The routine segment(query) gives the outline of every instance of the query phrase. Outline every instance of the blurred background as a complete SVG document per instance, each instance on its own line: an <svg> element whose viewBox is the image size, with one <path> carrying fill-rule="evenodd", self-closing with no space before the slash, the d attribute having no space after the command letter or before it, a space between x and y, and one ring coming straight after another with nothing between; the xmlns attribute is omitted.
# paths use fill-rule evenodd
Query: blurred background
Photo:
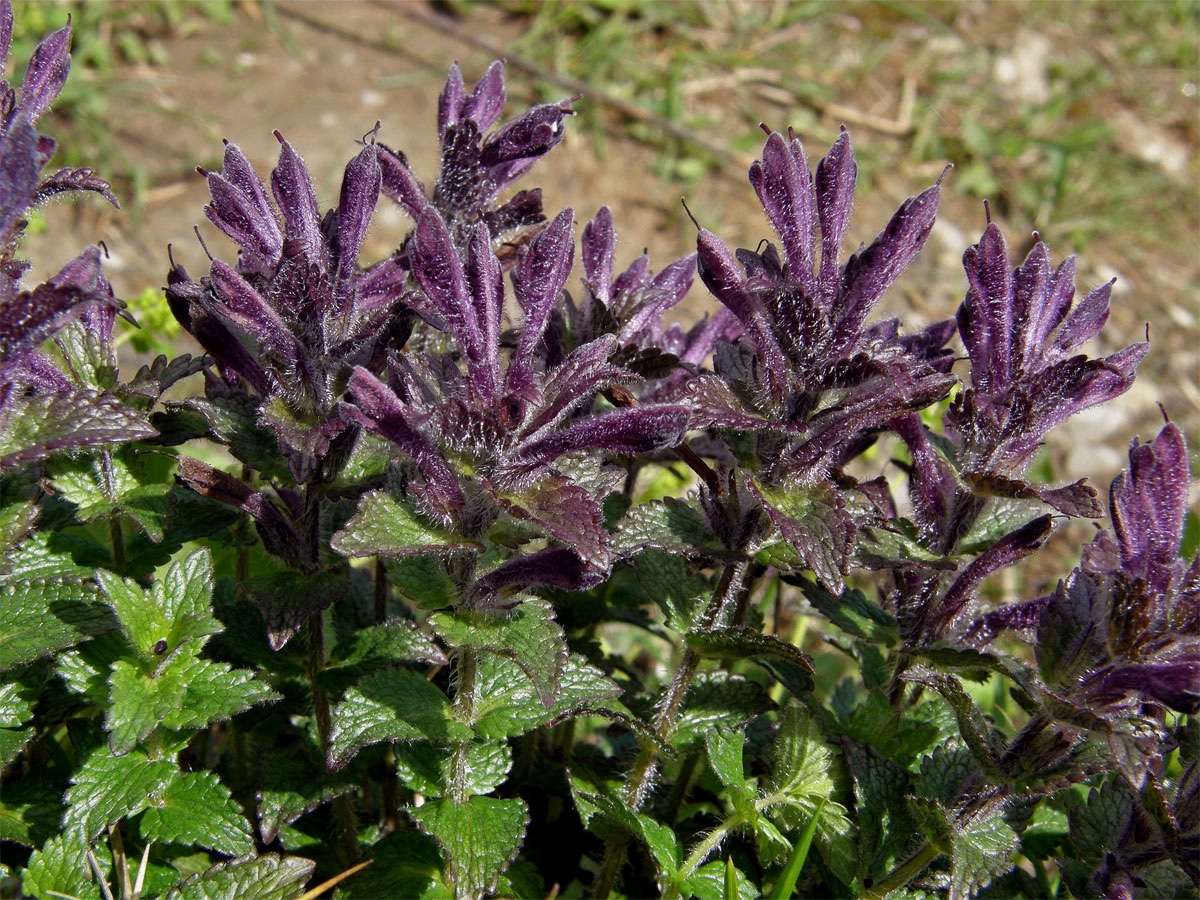
<svg viewBox="0 0 1200 900"><path fill-rule="evenodd" d="M1115 277L1113 315L1093 354L1109 352L1150 334L1155 346L1130 394L1061 428L1043 463L1045 478L1109 477L1123 465L1130 436L1154 434L1161 423L1158 402L1200 443L1200 167L1200 3L1190 0L1035 2L772 2L768 0L591 0L587 2L445 2L204 0L18 2L11 72L17 81L38 37L73 17L75 66L62 98L42 127L61 142L56 164L91 166L112 182L124 208L118 213L97 200L45 208L28 251L50 275L83 243L104 239L111 280L148 329L127 336L130 355L168 352L176 333L162 299L169 243L193 274L207 267L193 225L218 255L231 255L201 211L208 194L195 166L219 168L223 137L240 145L265 177L275 162L278 128L309 162L323 207L335 202L343 168L362 136L381 121L379 140L404 151L427 182L436 171L436 99L449 64L457 59L471 82L496 55L508 59L509 116L532 102L582 94L566 140L523 183L543 188L548 211L571 204L585 221L604 203L613 207L624 261L648 248L656 268L694 248L694 232L679 201L730 244L753 247L771 233L744 174L764 138L758 124L796 128L814 165L845 124L854 136L861 179L849 246L873 239L902 199L927 187L950 162L938 224L923 254L892 291L885 312L911 325L952 315L965 289L960 255L983 231L985 198L1017 255L1030 248L1035 230L1050 244L1055 260L1078 253L1081 292ZM363 260L383 258L407 231L406 218L384 199ZM704 312L713 301L694 289L680 318Z"/></svg>

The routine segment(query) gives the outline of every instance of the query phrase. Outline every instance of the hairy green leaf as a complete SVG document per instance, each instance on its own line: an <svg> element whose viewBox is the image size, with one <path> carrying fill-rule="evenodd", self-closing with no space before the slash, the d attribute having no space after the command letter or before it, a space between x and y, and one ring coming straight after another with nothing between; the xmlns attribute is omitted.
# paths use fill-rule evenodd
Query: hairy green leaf
<svg viewBox="0 0 1200 900"><path fill-rule="evenodd" d="M254 852L254 844L250 826L240 808L214 772L179 773L151 800L141 820L140 831L143 837L166 843L192 844L232 856Z"/></svg>
<svg viewBox="0 0 1200 900"><path fill-rule="evenodd" d="M150 759L138 750L122 756L116 756L104 745L90 754L73 776L65 798L68 808L63 820L64 830L80 829L88 840L94 839L107 825L141 811L166 788L178 773L176 765L168 759Z"/></svg>
<svg viewBox="0 0 1200 900"><path fill-rule="evenodd" d="M712 531L703 512L692 502L671 498L639 504L631 508L619 525L613 539L616 558L630 557L646 549L656 549L688 556L725 557L730 555L728 549Z"/></svg>
<svg viewBox="0 0 1200 900"><path fill-rule="evenodd" d="M447 872L459 895L479 895L493 890L498 879L515 857L522 843L529 818L524 802L517 799L502 799L474 796L462 802L450 799L428 800L424 805L409 810L410 815L421 830L435 839L446 857Z"/></svg>
<svg viewBox="0 0 1200 900"><path fill-rule="evenodd" d="M102 900L101 888L96 884L87 856L87 845L72 835L62 834L49 839L38 852L33 853L22 875L22 892L29 896L41 898L72 897L81 900ZM95 855L107 880L111 883L111 856L98 847Z"/></svg>
<svg viewBox="0 0 1200 900"><path fill-rule="evenodd" d="M331 544L335 551L349 557L358 557L379 555L397 557L428 554L434 552L473 548L473 544L465 543L452 533L422 518L407 504L396 499L386 491L373 491L364 495L356 513L332 539Z"/></svg>
<svg viewBox="0 0 1200 900"><path fill-rule="evenodd" d="M415 672L405 669L390 669L371 675L349 692L333 711L333 725L330 736L329 763L332 770L340 769L364 746L384 741L424 739L442 743L454 740L466 740L470 735L470 730L450 716L450 704L442 691Z"/></svg>
<svg viewBox="0 0 1200 900"><path fill-rule="evenodd" d="M206 871L189 879L165 895L163 900L295 900L316 868L314 862L300 857L282 857L273 853L257 857L249 855L217 864Z"/></svg>
<svg viewBox="0 0 1200 900"><path fill-rule="evenodd" d="M453 612L435 613L429 617L431 628L451 647L468 647L503 656L515 662L531 681L543 706L549 708L553 706L567 652L563 631L555 620L553 607L547 600L530 598L520 603L513 611L481 612Z"/></svg>
<svg viewBox="0 0 1200 900"><path fill-rule="evenodd" d="M184 645L194 642L202 647L208 637L223 630L223 624L211 615L213 580L211 555L208 550L197 550L184 559L173 562L164 577L145 591L136 582L102 571L97 571L97 578L127 635L138 650L143 661L150 665L155 673L160 672Z"/></svg>
<svg viewBox="0 0 1200 900"><path fill-rule="evenodd" d="M124 406L112 396L93 391L79 391L72 393L50 393L11 400L0 415L0 464L5 466L43 458L58 450L92 446L154 437L157 433L141 413Z"/></svg>
<svg viewBox="0 0 1200 900"><path fill-rule="evenodd" d="M847 588L839 595L834 595L807 577L788 580L800 586L809 602L823 615L840 628L853 636L876 643L895 646L899 640L897 623L892 615L871 601L860 591L854 588Z"/></svg>
<svg viewBox="0 0 1200 900"><path fill-rule="evenodd" d="M159 453L138 455L129 447L113 452L92 454L56 459L51 466L53 488L57 495L75 505L75 517L82 522L124 514L135 520L152 540L161 542L170 512L171 476L172 459Z"/></svg>
<svg viewBox="0 0 1200 900"><path fill-rule="evenodd" d="M553 705L548 708L543 705L530 680L516 663L504 657L488 654L480 658L476 677L479 688L471 711L470 722L481 737L497 739L519 735L534 728L561 720L583 707L607 701L620 695L620 687L579 655L571 655L566 659Z"/></svg>
<svg viewBox="0 0 1200 900"><path fill-rule="evenodd" d="M71 647L91 637L115 628L117 623L107 605L97 600L94 584L75 574L44 577L0 577L0 672L37 658Z"/></svg>
<svg viewBox="0 0 1200 900"><path fill-rule="evenodd" d="M462 792L469 794L488 794L505 780L512 766L512 754L506 741L474 741L454 747L441 746L423 740L395 746L395 765L398 776L411 789L430 797L446 796L454 790L452 783Z"/></svg>
<svg viewBox="0 0 1200 900"><path fill-rule="evenodd" d="M732 676L722 672L700 673L693 681L686 695L671 741L674 746L683 750L695 749L701 746L708 730L718 727L739 730L754 717L774 708L774 704L760 685L740 676Z"/></svg>
<svg viewBox="0 0 1200 900"><path fill-rule="evenodd" d="M257 794L257 810L260 832L263 842L268 844L274 841L282 826L289 824L334 798L356 789L356 778L348 773L328 773L323 756L310 741L295 742L284 748L269 748L261 762L262 782Z"/></svg>
<svg viewBox="0 0 1200 900"><path fill-rule="evenodd" d="M802 697L812 692L815 670L809 657L793 644L752 628L742 626L690 632L685 637L687 644L703 656L736 659L748 659L764 667L797 698Z"/></svg>
<svg viewBox="0 0 1200 900"><path fill-rule="evenodd" d="M851 882L857 863L852 835L854 831L844 806L834 799L833 755L812 718L799 706L791 705L781 715L775 745L772 771L768 783L767 803L772 816L789 829L801 829L816 817L816 842L824 860L842 881Z"/></svg>

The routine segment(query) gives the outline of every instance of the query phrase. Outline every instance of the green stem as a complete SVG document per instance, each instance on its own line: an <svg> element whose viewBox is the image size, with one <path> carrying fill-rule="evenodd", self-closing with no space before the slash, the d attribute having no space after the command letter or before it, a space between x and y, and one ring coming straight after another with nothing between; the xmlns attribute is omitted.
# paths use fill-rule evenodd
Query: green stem
<svg viewBox="0 0 1200 900"><path fill-rule="evenodd" d="M673 826L677 819L680 807L690 790L691 784L702 756L701 750L693 750L684 757L679 773L665 802L663 813L663 821L669 825Z"/></svg>
<svg viewBox="0 0 1200 900"><path fill-rule="evenodd" d="M307 665L316 722L322 753L328 755L332 725L332 718L328 694L318 681L326 665L325 624L323 610L308 617L309 649ZM359 855L357 836L357 826L349 797L343 794L332 801L338 842L337 852L340 860L347 867L355 863Z"/></svg>
<svg viewBox="0 0 1200 900"><path fill-rule="evenodd" d="M913 855L882 880L864 892L861 896L862 900L882 900L889 894L903 887L916 877L938 856L940 851L934 846L930 844L926 844Z"/></svg>
<svg viewBox="0 0 1200 900"><path fill-rule="evenodd" d="M1027 857L1031 862L1041 895L1049 900L1055 900L1056 894L1056 889L1051 885L1044 862L1043 860L1031 857Z"/></svg>
<svg viewBox="0 0 1200 900"><path fill-rule="evenodd" d="M453 703L456 717L468 723L472 720L477 685L478 653L474 647L459 647L456 652L456 689ZM458 802L465 802L470 795L466 787L468 779L468 767L470 740L455 743L451 764L450 790L452 799Z"/></svg>
<svg viewBox="0 0 1200 900"><path fill-rule="evenodd" d="M689 855L681 868L678 881L665 891L663 900L673 900L679 896L678 884L688 879L695 873L708 857L724 840L730 833L743 825L747 821L746 814L742 812L735 812L732 816L724 821L698 844Z"/></svg>
<svg viewBox="0 0 1200 900"><path fill-rule="evenodd" d="M114 565L118 569L123 569L126 562L126 548L119 514L114 514L108 519ZM101 473L104 483L104 490L107 497L111 500L116 500L117 492L110 450L105 450L100 453Z"/></svg>
<svg viewBox="0 0 1200 900"><path fill-rule="evenodd" d="M701 658L691 647L684 654L677 671L661 700L651 726L661 743L670 743L681 708ZM745 562L729 562L724 568L718 583L701 619L700 629L709 630L723 622L739 592L746 570ZM658 742L647 740L642 742L640 751L627 779L624 799L630 809L636 813L645 801L653 784L659 761ZM600 898L608 896L624 863L629 836L621 834L607 839L600 870L594 883L593 896Z"/></svg>
<svg viewBox="0 0 1200 900"><path fill-rule="evenodd" d="M389 588L386 569L382 557L376 557L374 577L374 618L376 624L384 624L387 619L389 595Z"/></svg>

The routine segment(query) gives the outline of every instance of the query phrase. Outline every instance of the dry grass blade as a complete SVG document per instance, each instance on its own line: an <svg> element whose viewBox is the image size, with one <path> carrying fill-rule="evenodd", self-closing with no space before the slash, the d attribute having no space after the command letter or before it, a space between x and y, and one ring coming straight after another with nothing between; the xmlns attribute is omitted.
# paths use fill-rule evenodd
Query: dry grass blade
<svg viewBox="0 0 1200 900"><path fill-rule="evenodd" d="M368 859L342 872L300 895L296 900L314 900L326 891L373 863L373 859Z"/></svg>

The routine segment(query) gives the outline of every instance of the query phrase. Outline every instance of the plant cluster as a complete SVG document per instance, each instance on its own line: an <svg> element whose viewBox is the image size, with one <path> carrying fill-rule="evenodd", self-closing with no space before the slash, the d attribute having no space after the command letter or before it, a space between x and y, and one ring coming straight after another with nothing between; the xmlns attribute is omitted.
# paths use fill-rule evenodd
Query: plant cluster
<svg viewBox="0 0 1200 900"><path fill-rule="evenodd" d="M606 208L580 229L581 282L574 284L576 213L544 214L540 192L512 186L561 141L573 100L540 105L504 123L503 66L495 62L470 91L455 65L438 104L441 165L429 187L374 130L346 166L337 207L323 212L303 159L281 135L279 163L265 181L233 143L208 181L207 216L239 249L195 278L172 259L166 298L205 356L159 357L124 382L113 349L113 321L124 313L91 246L46 284L22 289L19 244L27 210L57 193L108 188L86 168L42 174L55 145L34 126L67 78L69 28L41 43L20 89L0 95L0 764L0 876L7 896L105 898L459 897L1108 897L1196 897L1200 831L1200 561L1180 559L1189 477L1186 442L1175 424L1139 445L1108 494L1112 529L1099 529L1070 575L1045 589L1016 577L1022 597L997 600L992 577L1039 551L1071 517L1101 518L1106 507L1089 484L1045 485L1028 474L1046 434L1070 416L1128 390L1146 343L1095 359L1080 350L1108 317L1109 285L1075 299L1075 261L1055 264L1043 242L1015 267L995 222L965 254L967 293L956 317L911 333L871 312L931 233L942 180L904 203L872 243L839 260L858 172L847 132L813 170L794 134L771 132L749 175L777 241L734 252L703 227L694 254L652 271L646 255L614 272L617 231ZM398 202L415 224L393 254L368 266L359 254L378 203ZM697 276L721 305L689 329L663 321ZM0 1L0 56L7 50L13 15Z"/></svg>

